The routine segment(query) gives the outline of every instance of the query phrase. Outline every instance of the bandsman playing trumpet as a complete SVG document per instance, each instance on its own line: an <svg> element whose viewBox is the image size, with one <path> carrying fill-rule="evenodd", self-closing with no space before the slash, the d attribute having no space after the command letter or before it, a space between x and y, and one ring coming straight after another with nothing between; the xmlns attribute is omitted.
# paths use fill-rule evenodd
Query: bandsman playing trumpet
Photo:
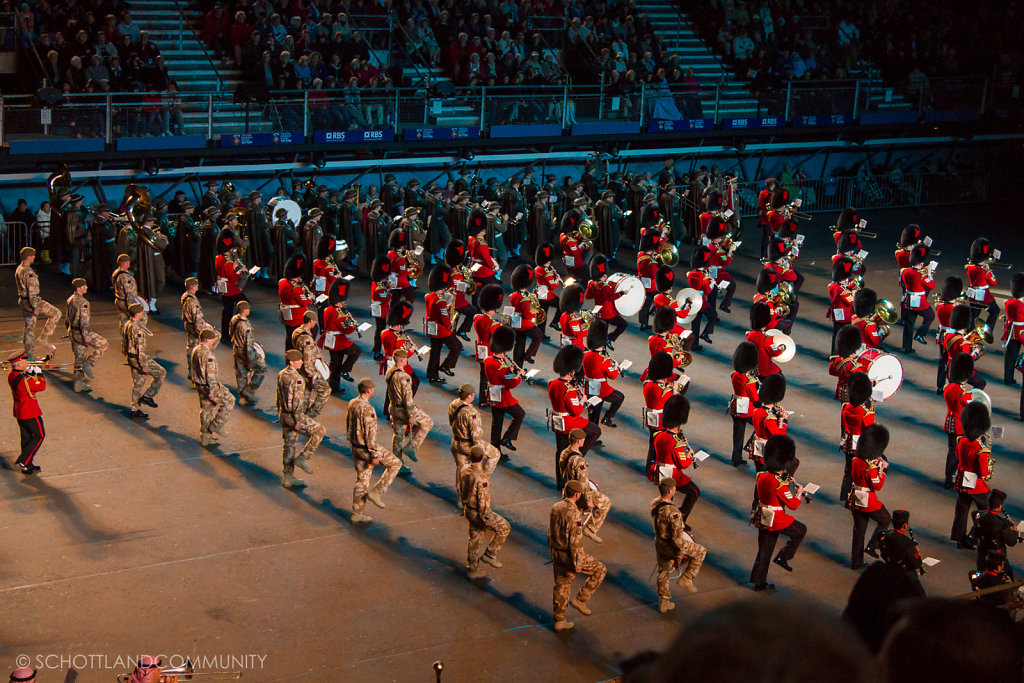
<svg viewBox="0 0 1024 683"><path fill-rule="evenodd" d="M1014 274L1011 283L1011 298L1007 299L1004 305L1004 318L1005 322L1002 340L1005 346L1004 359L1004 384L1009 385L1016 384L1014 373L1018 363L1021 346L1024 341L1024 273L1020 272Z"/></svg>
<svg viewBox="0 0 1024 683"><path fill-rule="evenodd" d="M349 282L343 279L336 279L331 284L328 291L329 305L323 312L323 331L317 341L317 347L328 350L330 376L327 383L332 393L341 394L346 392L340 385L340 379L344 379L348 382L354 382L351 371L361 354L361 350L348 336L358 331L358 323L345 307L349 291Z"/></svg>
<svg viewBox="0 0 1024 683"><path fill-rule="evenodd" d="M559 330L559 319L561 314L557 289L563 283L558 273L551 265L554 255L554 248L552 244L545 242L538 246L535 255L534 279L536 284L536 293L545 322L541 326ZM544 340L550 339L546 332L542 335ZM551 308L555 309L553 313L548 313Z"/></svg>
<svg viewBox="0 0 1024 683"><path fill-rule="evenodd" d="M929 248L923 244L917 244L910 250L909 265L901 269L900 278L903 294L901 302L903 321L903 353L914 354L913 342L927 344L926 336L936 316L928 299L929 294L936 286L931 270L928 266ZM915 331L914 325L919 315L922 321Z"/></svg>
<svg viewBox="0 0 1024 683"><path fill-rule="evenodd" d="M583 441L577 449L585 455L601 436L601 430L597 423L584 414L585 402L585 392L575 378L583 368L584 352L574 345L561 347L553 360L553 369L557 377L548 383L548 396L551 406L548 423L555 435L556 444L555 455L555 464L556 486L561 490L565 483L559 465L561 454L570 444L572 432L577 430L583 433Z"/></svg>
<svg viewBox="0 0 1024 683"><path fill-rule="evenodd" d="M874 404L871 399L872 389L872 381L865 372L854 372L847 381L846 400L842 406L840 415L841 427L840 450L845 455L845 462L839 497L839 501L847 501L852 484L851 473L852 461L857 452L859 440L865 428L875 422Z"/></svg>
<svg viewBox="0 0 1024 683"><path fill-rule="evenodd" d="M763 378L759 390L759 398L761 405L756 408L752 417L753 434L748 444L748 453L755 466L755 471L760 472L765 469L764 452L766 442L773 436L783 435L787 434L789 412L780 404L786 393L786 379L780 372Z"/></svg>
<svg viewBox="0 0 1024 683"><path fill-rule="evenodd" d="M411 282L416 276L415 270L419 263L414 263L409 251L409 234L401 228L397 228L390 233L388 240L389 250L387 254L391 267L391 292L394 302L399 296L412 303L415 297L415 290Z"/></svg>
<svg viewBox="0 0 1024 683"><path fill-rule="evenodd" d="M729 226L721 217L715 216L708 226L706 235L709 241L708 246L711 252L709 264L712 269L716 269L714 278L718 289L724 292L724 297L718 307L722 312L730 313L730 306L737 286L731 275L726 269L732 262L735 249L739 243L734 242L728 232ZM723 282L727 284L723 288Z"/></svg>
<svg viewBox="0 0 1024 683"><path fill-rule="evenodd" d="M833 261L831 282L828 287L829 306L825 316L832 320L833 328L830 354L835 355L836 351L836 337L841 328L851 323L853 319L853 306L855 294L858 287L858 277L853 274L853 262L849 257L841 256Z"/></svg>
<svg viewBox="0 0 1024 683"><path fill-rule="evenodd" d="M974 372L974 359L967 353L960 352L949 362L948 381L943 390L943 395L946 408L943 430L947 435L948 446L944 471L944 488L952 490L954 475L956 471L956 448L958 440L964 434L961 416L964 407L972 401L973 393L967 388L967 384Z"/></svg>
<svg viewBox="0 0 1024 683"><path fill-rule="evenodd" d="M671 478L665 477L658 483L659 497L652 502L650 511L654 522L655 546L658 572L657 583L660 613L671 611L676 606L672 603L669 584L670 572L680 569L681 573L676 584L690 593L696 593L697 589L692 582L706 558L706 548L693 540L685 531L685 523L680 512L673 504L673 499L677 489L676 482Z"/></svg>
<svg viewBox="0 0 1024 683"><path fill-rule="evenodd" d="M439 372L449 376L454 376L454 370L463 346L454 333L453 316L455 312L454 294L450 290L452 282L452 268L445 264L438 264L430 272L427 285L429 292L425 297L425 332L430 341L430 348L427 371L428 380L432 384L442 384L446 382L446 378L440 377ZM443 363L439 362L442 345L449 350Z"/></svg>
<svg viewBox="0 0 1024 683"><path fill-rule="evenodd" d="M973 547L967 536L967 524L972 504L982 511L988 508L989 482L993 472L991 452L991 438L988 434L991 428L991 420L988 406L981 402L973 401L964 407L961 416L964 434L957 439L956 455L957 459L957 470L955 484L957 495L954 519L951 531L951 540L956 542L958 548Z"/></svg>
<svg viewBox="0 0 1024 683"><path fill-rule="evenodd" d="M377 440L377 415L370 401L375 391L375 385L371 379L361 379L357 386L358 396L348 402L346 417L346 430L356 472L356 481L354 486L351 522L356 523L365 523L373 520L364 512L366 500L370 500L380 508L384 508L383 496L388 490L402 467L401 460L381 446ZM371 485L374 467L380 465L385 470L375 484Z"/></svg>
<svg viewBox="0 0 1024 683"><path fill-rule="evenodd" d="M471 449L479 446L485 451L481 467L484 474L489 478L500 461L500 454L497 449L486 441L483 436L482 420L479 411L473 406L475 391L471 384L463 384L459 388L457 397L448 406L448 420L453 434L450 448L455 464L456 507L461 510L463 506L459 481L463 468L470 464Z"/></svg>
<svg viewBox="0 0 1024 683"><path fill-rule="evenodd" d="M478 293L478 301L482 312L475 316L473 326L476 337L475 348L475 356L479 365L479 394L481 407L488 407L490 403L488 397L484 363L490 354L490 343L493 332L501 324L498 309L502 307L504 293L500 285L491 283L483 286Z"/></svg>
<svg viewBox="0 0 1024 683"><path fill-rule="evenodd" d="M745 441L745 425L751 424L754 413L759 404L759 382L757 377L758 349L754 342L744 341L739 344L734 352L732 360L734 370L731 375L733 394L729 402L729 410L733 424L733 445L731 457L733 467L742 467L746 465L743 455L743 448Z"/></svg>
<svg viewBox="0 0 1024 683"><path fill-rule="evenodd" d="M216 290L221 296L223 309L220 331L223 339L228 340L230 336L228 331L230 320L234 312L235 303L248 299L242 290L249 276L246 268L239 258L237 236L232 229L225 227L220 232L217 239L217 255L215 259L215 268L217 279Z"/></svg>
<svg viewBox="0 0 1024 683"><path fill-rule="evenodd" d="M694 453L680 429L688 420L690 406L689 402L683 395L674 395L666 400L661 417L663 427L654 438L655 461L648 471L648 480L659 481L666 477L673 479L678 487L684 494L683 503L679 506L685 530L690 530L687 520L700 496L700 489L685 471L695 464Z"/></svg>
<svg viewBox="0 0 1024 683"><path fill-rule="evenodd" d="M513 349L515 341L515 332L510 328L502 324L494 330L491 336L488 358L484 362L484 370L488 386L488 396L492 414L490 437L491 444L498 448L503 447L511 451L517 450L513 443L518 437L519 430L525 417L525 411L513 395L511 390L519 385L524 376L522 369L507 359L506 354ZM502 436L502 429L506 413L511 417L511 423Z"/></svg>
<svg viewBox="0 0 1024 683"><path fill-rule="evenodd" d="M560 454L558 466L559 470L559 478L563 481L578 481L583 487L582 503L585 508L591 511L583 527L583 534L599 544L603 542L598 534L608 514L611 505L610 498L599 490L589 477L588 466L581 448L586 438L586 433L579 429L573 429L569 436L569 446Z"/></svg>
<svg viewBox="0 0 1024 683"><path fill-rule="evenodd" d="M584 350L586 336L590 323L593 319L593 314L589 312L583 312L584 292L583 288L577 283L571 283L564 287L560 301L561 314L559 323L561 332L561 345L572 344Z"/></svg>
<svg viewBox="0 0 1024 683"><path fill-rule="evenodd" d="M88 290L88 284L84 278L75 278L72 282L74 292L66 301L68 332L74 356L74 380L73 389L76 393L92 391L89 382L94 376L93 370L108 348L107 340L93 331L91 327L91 313L90 304L85 295Z"/></svg>
<svg viewBox="0 0 1024 683"><path fill-rule="evenodd" d="M768 243L772 233L772 229L768 217L771 207L771 199L776 187L776 177L765 178L765 188L758 193L758 224L762 233L761 254L761 258L767 258Z"/></svg>
<svg viewBox="0 0 1024 683"><path fill-rule="evenodd" d="M308 473L313 473L308 461L312 457L325 435L326 429L314 419L307 408L309 393L304 375L301 371L304 362L302 352L297 349L290 349L285 352L286 367L277 375L277 394L276 405L282 430L283 448L283 463L282 486L286 488L294 488L306 486L304 480L294 477L294 470L296 465ZM298 450L299 438L305 434L308 438L301 451Z"/></svg>
<svg viewBox="0 0 1024 683"><path fill-rule="evenodd" d="M993 330L999 312L999 308L991 289L999 283L992 271L991 263L998 260L994 249L986 238L977 238L971 246L969 263L965 266L968 286L967 294L970 300L974 316L971 318L977 317L983 309L987 312L986 324Z"/></svg>
<svg viewBox="0 0 1024 683"><path fill-rule="evenodd" d="M986 352L982 343L982 335L975 329L968 331L971 326L972 313L970 307L966 304L959 304L951 311L949 320L950 330L944 335L944 345L947 358L951 359L960 353L967 353L976 361ZM979 376L976 369L967 382L972 386L979 389L983 389L987 386L987 382Z"/></svg>
<svg viewBox="0 0 1024 683"><path fill-rule="evenodd" d="M563 255L563 261L570 275L582 286L587 284L589 272L585 258L586 252L592 247L591 243L583 238L579 231L581 227L587 219L585 212L588 201L586 197L579 197L574 202L574 207L564 214L561 221L561 232L559 240Z"/></svg>
<svg viewBox="0 0 1024 683"><path fill-rule="evenodd" d="M303 363L300 371L303 376L308 394L306 402L306 411L309 417L314 420L318 417L331 393L330 385L320 374L316 366L316 362L320 357L314 335L314 331L317 326L317 313L307 310L303 316L303 323L293 331L292 346L301 353Z"/></svg>
<svg viewBox="0 0 1024 683"><path fill-rule="evenodd" d="M650 471L655 459L654 438L663 427L662 418L665 403L673 395L685 395L690 381L689 377L675 372L675 361L668 352L662 351L653 355L646 370L642 389L645 405L643 413L645 425L649 432L649 441L647 458L645 463L644 472Z"/></svg>
<svg viewBox="0 0 1024 683"><path fill-rule="evenodd" d="M889 442L889 432L883 425L873 424L864 428L856 447L856 454L851 463L852 491L847 503L852 512L854 522L851 552L851 568L855 570L865 567L864 552L876 557L882 535L892 522L889 513L877 495L885 484L888 461L884 454ZM869 520L875 522L875 530L865 547L864 540Z"/></svg>
<svg viewBox="0 0 1024 683"><path fill-rule="evenodd" d="M26 352L18 351L7 358L10 369L8 380L13 395L13 414L19 424L21 451L16 463L25 475L34 474L42 469L33 462L45 438L45 429L43 423L41 409L38 402L38 394L46 389L46 381L37 362L30 365Z"/></svg>
<svg viewBox="0 0 1024 683"><path fill-rule="evenodd" d="M514 310L510 323L516 335L513 353L513 362L522 367L526 363L533 364L543 338L541 327L543 320L538 321L536 317L541 311L539 296L529 291L534 282L534 271L526 264L521 264L514 269L510 281L513 291L508 299Z"/></svg>
<svg viewBox="0 0 1024 683"><path fill-rule="evenodd" d="M866 272L866 266L860 252L864 251L864 246L857 232L852 230L836 233L836 237L837 248L836 253L833 257L833 263L839 258L844 256L850 259L853 263L853 275L863 277Z"/></svg>
<svg viewBox="0 0 1024 683"><path fill-rule="evenodd" d="M251 307L249 301L239 301L235 306L236 312L229 324L229 332L232 340L235 373L239 396L238 404L244 406L253 406L257 403L256 393L264 380L267 369L265 354L256 341L253 326L249 318Z"/></svg>
<svg viewBox="0 0 1024 683"><path fill-rule="evenodd" d="M937 393L941 395L947 378L948 360L945 343L945 336L954 330L950 327L950 320L953 309L958 305L966 302L963 290L962 278L952 275L946 277L935 307L938 330L937 331L937 342L939 349L939 361L937 369L936 381Z"/></svg>
<svg viewBox="0 0 1024 683"><path fill-rule="evenodd" d="M198 394L200 409L200 444L205 448L225 435L223 428L235 404L235 398L227 388L220 382L217 359L214 350L220 338L219 334L211 329L204 329L200 334L200 343L193 349L190 359L190 371L192 383Z"/></svg>

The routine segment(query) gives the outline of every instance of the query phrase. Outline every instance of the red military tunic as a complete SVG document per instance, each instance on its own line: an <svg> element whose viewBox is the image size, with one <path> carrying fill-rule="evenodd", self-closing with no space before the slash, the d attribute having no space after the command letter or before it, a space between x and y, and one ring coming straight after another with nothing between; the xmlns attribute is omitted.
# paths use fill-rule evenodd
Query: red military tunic
<svg viewBox="0 0 1024 683"><path fill-rule="evenodd" d="M730 251L725 249L718 242L712 242L709 246L710 253L709 266L718 268L717 274L715 281L719 283L732 280L731 276L725 269L733 262L733 255Z"/></svg>
<svg viewBox="0 0 1024 683"><path fill-rule="evenodd" d="M693 464L693 454L685 438L680 434L678 435L663 429L655 435L654 440L655 459L651 476L652 480L659 480L663 476L669 476L675 480L677 487L684 486L692 480L684 471ZM671 474L667 470L661 470L662 466L671 469ZM658 476L653 475L658 472Z"/></svg>
<svg viewBox="0 0 1024 683"><path fill-rule="evenodd" d="M988 493L990 489L985 478L992 474L989 452L983 450L979 441L967 439L964 435L957 438L956 452L958 471L957 481L962 480L960 475L965 472L977 474L977 481L975 487L960 487L961 491L972 494L983 494Z"/></svg>
<svg viewBox="0 0 1024 683"><path fill-rule="evenodd" d="M293 283L286 279L280 279L278 288L280 305L279 310L282 324L288 327L295 327L301 324L307 308L313 303L313 299L302 285Z"/></svg>
<svg viewBox="0 0 1024 683"><path fill-rule="evenodd" d="M333 262L326 259L316 259L313 263L314 291L318 294L326 294L330 289L331 285L338 277L339 273Z"/></svg>
<svg viewBox="0 0 1024 683"><path fill-rule="evenodd" d="M9 374L8 379L13 399L13 416L19 420L29 420L39 418L42 414L36 396L41 391L46 390L46 379L41 375L33 376L25 375L13 369Z"/></svg>
<svg viewBox="0 0 1024 683"><path fill-rule="evenodd" d="M637 256L637 275L641 281L647 294L653 293L657 291L656 284L656 275L659 267L659 263L654 256L646 252L639 252Z"/></svg>
<svg viewBox="0 0 1024 683"><path fill-rule="evenodd" d="M769 296L759 293L755 293L753 297L753 303L764 303L769 306L770 314L769 322L766 329L773 329L777 328L779 323L783 318L783 316L779 315L779 305L774 302Z"/></svg>
<svg viewBox="0 0 1024 683"><path fill-rule="evenodd" d="M552 413L562 419L564 429L555 431L566 434L573 429L586 427L589 421L588 417L583 414L585 403L584 398L575 386L569 382L560 378L555 378L548 383L548 394L551 405Z"/></svg>
<svg viewBox="0 0 1024 683"><path fill-rule="evenodd" d="M317 344L320 348L336 351L342 351L352 346L354 342L348 339L348 335L356 331L357 325L353 319L343 315L338 306L329 306L324 311L323 317L324 329L318 339Z"/></svg>
<svg viewBox="0 0 1024 683"><path fill-rule="evenodd" d="M542 266L536 266L534 270L538 299L541 302L549 302L554 301L557 297L556 293L558 285L557 273L552 272L549 274L548 270Z"/></svg>
<svg viewBox="0 0 1024 683"><path fill-rule="evenodd" d="M594 301L595 307L600 306L597 316L603 320L609 320L619 315L613 303L622 295L615 290L615 286L605 280L603 281L591 280L588 284L585 294L585 299L590 299Z"/></svg>
<svg viewBox="0 0 1024 683"><path fill-rule="evenodd" d="M1024 301L1014 298L1007 300L1004 307L1006 318L1006 322L1002 337L1003 342L1011 339L1020 342L1024 342Z"/></svg>
<svg viewBox="0 0 1024 683"><path fill-rule="evenodd" d="M766 530L775 531L784 529L794 522L794 518L786 512L787 508L795 511L800 505L800 497L793 494L788 483L781 480L776 474L769 472L761 472L757 475L755 492L758 500L762 506L772 509L775 513L772 523Z"/></svg>
<svg viewBox="0 0 1024 683"><path fill-rule="evenodd" d="M686 330L683 326L683 322L690 312L691 305L687 304L681 307L674 299L670 298L667 294L660 293L654 296L654 310L656 311L659 307L666 306L674 310L676 317L675 323L670 333L680 335Z"/></svg>
<svg viewBox="0 0 1024 683"><path fill-rule="evenodd" d="M395 289L405 289L411 286L409 275L409 261L406 256L400 255L397 250L390 250L387 254L391 267L390 274L394 277L397 282Z"/></svg>
<svg viewBox="0 0 1024 683"><path fill-rule="evenodd" d="M583 326L581 319L576 314L563 313L560 318L560 329L564 337L569 339L571 343L581 348L586 348L586 343L587 331Z"/></svg>
<svg viewBox="0 0 1024 683"><path fill-rule="evenodd" d="M851 466L851 478L854 491L866 491L868 496L867 504L863 507L853 504L856 510L866 512L875 512L883 507L877 496L877 492L883 488L886 477L885 472L874 464L859 457L854 457ZM854 495L849 500L854 501Z"/></svg>
<svg viewBox="0 0 1024 683"><path fill-rule="evenodd" d="M707 310L711 307L710 294L715 290L716 282L706 272L700 269L694 269L687 273L688 286L703 294L703 300L701 310Z"/></svg>
<svg viewBox="0 0 1024 683"><path fill-rule="evenodd" d="M931 276L925 277L923 272L917 268L907 267L902 270L900 276L901 284L904 290L904 306L915 311L921 311L929 308L928 293L935 288L935 281Z"/></svg>
<svg viewBox="0 0 1024 683"><path fill-rule="evenodd" d="M770 262L765 264L763 269L771 274L772 282L777 283L784 281L793 282L797 281L797 273L790 267L786 267L776 262Z"/></svg>
<svg viewBox="0 0 1024 683"><path fill-rule="evenodd" d="M415 347L412 345L411 341L404 337L400 337L398 332L392 328L388 328L382 332L381 337L382 350L384 357L380 362L379 371L379 375L384 375L388 368L388 364L395 350L400 349L405 349L412 357ZM411 364L407 363L404 369L407 374L412 375L414 374Z"/></svg>
<svg viewBox="0 0 1024 683"><path fill-rule="evenodd" d="M875 412L863 405L857 407L846 402L841 409L841 421L844 437L842 446L845 453L852 455L856 453L857 444L864 427L875 423Z"/></svg>
<svg viewBox="0 0 1024 683"><path fill-rule="evenodd" d="M878 324L870 320L870 318L862 318L854 316L853 325L861 331L863 344L870 348L878 348L883 340L883 336L880 333Z"/></svg>
<svg viewBox="0 0 1024 683"><path fill-rule="evenodd" d="M902 248L895 251L895 258L900 269L908 268L911 267L910 258L912 247L908 248Z"/></svg>
<svg viewBox="0 0 1024 683"><path fill-rule="evenodd" d="M744 372L734 371L731 375L731 383L734 395L729 404L730 414L735 417L740 418L752 417L755 410L755 404L758 400L758 381ZM739 399L747 399L744 409L740 410L740 404L745 403Z"/></svg>
<svg viewBox="0 0 1024 683"><path fill-rule="evenodd" d="M370 289L370 312L373 317L386 319L390 311L391 294L387 287L383 286L376 282L372 282Z"/></svg>
<svg viewBox="0 0 1024 683"><path fill-rule="evenodd" d="M785 350L773 348L773 339L760 330L751 330L746 335L745 340L754 343L758 348L758 375L762 378L781 371L781 369L774 363L772 359L781 355Z"/></svg>
<svg viewBox="0 0 1024 683"><path fill-rule="evenodd" d="M580 268L585 265L584 256L585 251L580 242L575 239L572 235L564 233L558 238L563 251L563 260L567 268L574 269Z"/></svg>
<svg viewBox="0 0 1024 683"><path fill-rule="evenodd" d="M968 280L968 287L977 290L973 296L968 293L971 302L983 304L987 304L995 300L990 288L998 283L993 271L981 265L970 264L966 266L966 272Z"/></svg>
<svg viewBox="0 0 1024 683"><path fill-rule="evenodd" d="M655 381L645 381L642 388L643 395L647 412L647 426L649 430L662 429L662 424L661 417L665 403L674 393L671 388Z"/></svg>
<svg viewBox="0 0 1024 683"><path fill-rule="evenodd" d="M583 365L583 372L588 381L586 391L588 396L599 396L603 399L610 395L614 390L608 380L618 378L619 372L612 360L595 351L587 351L584 356Z"/></svg>
<svg viewBox="0 0 1024 683"><path fill-rule="evenodd" d="M477 338L476 347L476 354L477 360L482 362L490 355L489 348L492 333L500 324L489 316L485 314L481 313L476 315L474 319L473 328Z"/></svg>
<svg viewBox="0 0 1024 683"><path fill-rule="evenodd" d="M532 312L530 303L527 293L520 291L516 291L511 294L509 298L510 304L514 307L516 315L520 317L521 321L519 327L513 328L525 331L531 330L535 327L534 316Z"/></svg>
<svg viewBox="0 0 1024 683"><path fill-rule="evenodd" d="M511 390L520 384L522 378L516 373L498 357L490 356L484 362L485 376L489 387L500 387L500 397L496 400L491 397L489 392L489 402L492 407L505 408L517 405L518 401L512 394Z"/></svg>
<svg viewBox="0 0 1024 683"><path fill-rule="evenodd" d="M972 392L959 383L947 383L944 388L943 395L947 410L942 430L949 434L960 436L964 434L961 418L962 409L972 400Z"/></svg>
<svg viewBox="0 0 1024 683"><path fill-rule="evenodd" d="M837 377L837 384L834 396L835 400L841 400L845 402L849 378L855 373L866 371L864 367L857 362L855 358L851 357L843 358L837 356L830 359L828 371L830 375Z"/></svg>
<svg viewBox="0 0 1024 683"><path fill-rule="evenodd" d="M467 277L463 270L458 268L453 270L451 278L451 290L454 296L454 306L456 310L464 308L471 303L466 294L469 288L467 281Z"/></svg>
<svg viewBox="0 0 1024 683"><path fill-rule="evenodd" d="M242 293L242 291L237 284L241 276L235 269L232 263L222 254L218 254L215 258L215 269L218 280L218 293L227 296L236 296Z"/></svg>
<svg viewBox="0 0 1024 683"><path fill-rule="evenodd" d="M830 283L828 287L830 302L829 309L825 316L837 323L850 323L853 318L853 310L854 292L846 288L840 283Z"/></svg>
<svg viewBox="0 0 1024 683"><path fill-rule="evenodd" d="M444 338L449 336L453 333L451 319L448 314L448 305L443 296L435 292L430 292L424 297L426 311L425 315L427 323L427 336L430 338Z"/></svg>
<svg viewBox="0 0 1024 683"><path fill-rule="evenodd" d="M497 272L499 265L492 255L488 246L483 240L479 240L474 237L470 237L468 247L471 260L474 266L480 266L473 271L474 276L479 279L483 279L493 277Z"/></svg>

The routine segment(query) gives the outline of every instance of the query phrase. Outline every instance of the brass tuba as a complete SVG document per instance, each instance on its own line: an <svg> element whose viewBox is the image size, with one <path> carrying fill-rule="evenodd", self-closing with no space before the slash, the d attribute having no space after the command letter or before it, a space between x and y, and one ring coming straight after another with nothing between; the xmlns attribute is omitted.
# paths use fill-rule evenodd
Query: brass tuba
<svg viewBox="0 0 1024 683"><path fill-rule="evenodd" d="M985 345L991 345L994 340L994 336L989 326L979 318L974 322L974 328L963 337L969 343L975 351L976 355L975 361L985 354ZM991 411L991 402L989 405Z"/></svg>
<svg viewBox="0 0 1024 683"><path fill-rule="evenodd" d="M657 259L664 265L671 267L675 267L679 262L679 256L678 249L675 245L666 243L658 249Z"/></svg>
<svg viewBox="0 0 1024 683"><path fill-rule="evenodd" d="M779 317L784 318L788 316L796 298L795 292L791 284L787 282L781 282L777 287L775 292L769 298L775 307L775 312Z"/></svg>
<svg viewBox="0 0 1024 683"><path fill-rule="evenodd" d="M598 231L597 227L590 218L584 218L581 222L577 230L577 238L585 252L593 248L593 240Z"/></svg>
<svg viewBox="0 0 1024 683"><path fill-rule="evenodd" d="M886 299L879 299L876 304L875 311L872 317L872 321L884 323L878 325L878 333L882 339L886 338L891 331L889 326L897 322L900 316L892 302Z"/></svg>

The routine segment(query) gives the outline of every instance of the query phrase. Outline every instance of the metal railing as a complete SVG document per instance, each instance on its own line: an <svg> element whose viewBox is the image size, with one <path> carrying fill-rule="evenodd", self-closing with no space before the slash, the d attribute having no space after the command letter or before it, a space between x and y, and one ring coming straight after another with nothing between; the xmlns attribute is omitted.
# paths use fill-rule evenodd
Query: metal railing
<svg viewBox="0 0 1024 683"><path fill-rule="evenodd" d="M44 243L35 224L31 226L22 221L5 221L0 216L0 266L16 265L19 261L20 251L23 247L32 246L36 248L37 252L41 252Z"/></svg>

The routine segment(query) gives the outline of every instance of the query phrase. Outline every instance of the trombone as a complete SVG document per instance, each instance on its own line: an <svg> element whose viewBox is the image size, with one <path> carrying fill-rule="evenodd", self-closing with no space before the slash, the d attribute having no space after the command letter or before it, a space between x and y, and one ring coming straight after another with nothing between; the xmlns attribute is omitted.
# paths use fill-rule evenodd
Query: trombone
<svg viewBox="0 0 1024 683"><path fill-rule="evenodd" d="M177 683L178 679L187 680L191 680L197 676L203 676L207 680L234 680L242 678L242 671L226 671L194 672L192 661L188 660L184 666L168 669L163 669L158 680L159 683ZM129 683L132 679L132 673L119 674L116 679L118 683Z"/></svg>

